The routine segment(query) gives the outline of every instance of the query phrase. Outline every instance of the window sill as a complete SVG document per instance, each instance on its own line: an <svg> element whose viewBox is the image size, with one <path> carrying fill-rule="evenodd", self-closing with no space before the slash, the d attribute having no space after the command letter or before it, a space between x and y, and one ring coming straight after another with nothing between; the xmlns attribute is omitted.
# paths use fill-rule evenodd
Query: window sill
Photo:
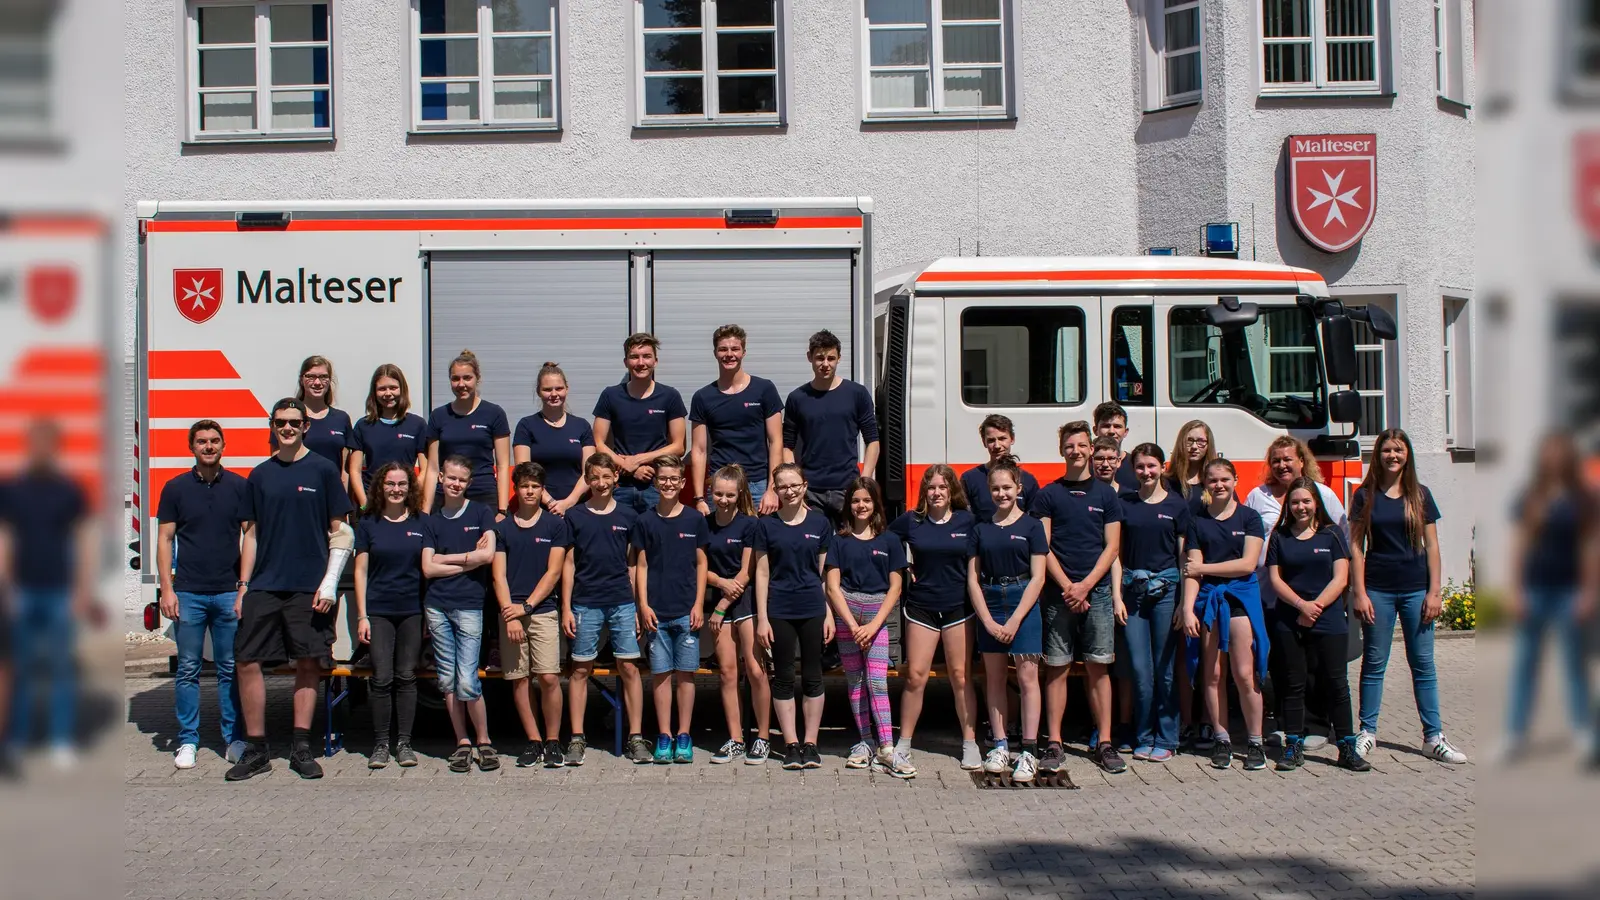
<svg viewBox="0 0 1600 900"><path fill-rule="evenodd" d="M1149 115L1178 110L1191 109L1199 107L1203 104L1202 98L1198 97L1192 99L1168 103L1158 106L1146 109L1143 111L1145 115Z"/></svg>
<svg viewBox="0 0 1600 900"><path fill-rule="evenodd" d="M714 129L723 128L757 128L774 129L786 127L787 122L780 116L753 116L752 117L708 119L702 118L651 118L635 120L633 127L640 130Z"/></svg>
<svg viewBox="0 0 1600 900"><path fill-rule="evenodd" d="M989 112L965 112L925 113L908 112L904 113L870 113L862 120L862 124L956 122L997 121L1002 122L1016 122L1017 116L1007 111Z"/></svg>
<svg viewBox="0 0 1600 900"><path fill-rule="evenodd" d="M184 148L263 144L293 144L316 145L320 144L333 145L336 141L334 134L330 132L314 134L271 135L208 136L192 136L181 143Z"/></svg>
<svg viewBox="0 0 1600 900"><path fill-rule="evenodd" d="M1439 107L1444 110L1459 113L1463 113L1473 108L1472 104L1463 100L1454 99L1443 94L1436 94L1436 101Z"/></svg>
<svg viewBox="0 0 1600 900"><path fill-rule="evenodd" d="M1292 88L1276 88L1264 87L1259 90L1258 95L1261 99L1287 99L1296 100L1319 99L1371 99L1394 98L1397 94L1393 91L1386 91L1379 87L1367 88L1318 88L1297 86Z"/></svg>
<svg viewBox="0 0 1600 900"><path fill-rule="evenodd" d="M517 134L539 133L543 134L560 133L564 128L558 123L547 124L507 125L498 124L477 126L450 126L432 127L424 125L415 125L407 131L409 137L423 137L433 135Z"/></svg>

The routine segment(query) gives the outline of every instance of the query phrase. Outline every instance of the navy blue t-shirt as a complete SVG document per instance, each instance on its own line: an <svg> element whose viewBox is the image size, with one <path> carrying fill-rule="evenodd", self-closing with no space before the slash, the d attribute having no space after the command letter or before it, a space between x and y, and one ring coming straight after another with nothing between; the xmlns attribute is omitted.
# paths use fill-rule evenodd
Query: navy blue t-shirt
<svg viewBox="0 0 1600 900"><path fill-rule="evenodd" d="M566 520L571 532L574 567L574 582L571 595L571 605L593 608L612 607L634 602L628 566L628 536L637 516L633 509L615 503L610 513L598 514L586 504L577 504L568 511Z"/></svg>
<svg viewBox="0 0 1600 900"><path fill-rule="evenodd" d="M629 542L636 550L645 553L646 571L646 600L661 620L688 616L700 598L696 590L698 552L709 544L709 532L704 516L693 508L684 507L676 517L664 518L654 508L640 515L630 531Z"/></svg>
<svg viewBox="0 0 1600 900"><path fill-rule="evenodd" d="M680 394L675 388L656 382L649 396L642 399L634 399L629 393L626 381L604 388L592 412L596 420L605 419L611 424L606 444L620 455L634 455L657 450L671 443L670 422L687 417L687 412ZM621 483L642 486L649 483L623 474Z"/></svg>
<svg viewBox="0 0 1600 900"><path fill-rule="evenodd" d="M1137 569L1155 572L1179 567L1178 548L1179 539L1187 535L1192 517L1189 504L1182 495L1169 490L1160 503L1145 503L1136 491L1120 495L1124 516L1121 532L1120 560L1125 570Z"/></svg>
<svg viewBox="0 0 1600 900"><path fill-rule="evenodd" d="M715 514L708 518L709 542L706 549L709 571L723 578L733 578L739 575L744 566L743 552L747 549L758 552L763 549L761 519L742 513L736 513L726 525L718 525Z"/></svg>
<svg viewBox="0 0 1600 900"><path fill-rule="evenodd" d="M426 546L438 554L459 554L473 551L484 534L494 532L496 511L488 504L469 500L456 518L445 517L441 509L425 517ZM428 580L426 602L429 607L444 610L462 610L483 609L491 590L492 566L484 565L460 574Z"/></svg>
<svg viewBox="0 0 1600 900"><path fill-rule="evenodd" d="M467 496L496 506L498 501L494 444L496 439L511 435L505 411L499 406L486 400L480 400L477 408L465 415L457 414L449 403L432 410L427 425L426 442L438 442L438 461L441 467L447 458L454 455L464 456L472 462L472 479L466 491Z"/></svg>
<svg viewBox="0 0 1600 900"><path fill-rule="evenodd" d="M1069 579L1074 582L1082 580L1092 572L1106 546L1105 525L1122 521L1124 516L1121 502L1112 487L1098 480L1070 481L1062 478L1043 486L1028 511L1037 518L1051 520L1050 533L1051 548Z"/></svg>
<svg viewBox="0 0 1600 900"><path fill-rule="evenodd" d="M508 516L497 524L496 552L506 556L505 571L510 600L514 604L526 603L541 580L548 573L552 551L557 548L568 548L571 543L570 530L564 518L542 510L533 524L525 527L518 523L515 516ZM533 614L544 614L557 609L560 593L559 576L552 589L533 609Z"/></svg>
<svg viewBox="0 0 1600 900"><path fill-rule="evenodd" d="M766 420L783 411L783 403L773 382L752 375L749 384L742 391L732 394L723 393L714 382L696 391L691 400L689 418L691 423L705 425L707 432L707 480L718 469L727 464L739 464L749 477L756 481L766 479L769 461L766 439Z"/></svg>
<svg viewBox="0 0 1600 900"><path fill-rule="evenodd" d="M213 594L233 591L239 577L241 524L249 504L246 478L223 468L212 482L203 481L195 468L169 480L164 486L158 503L157 516L160 523L176 524L173 587L178 591Z"/></svg>
<svg viewBox="0 0 1600 900"><path fill-rule="evenodd" d="M302 440L307 449L333 463L343 473L343 452L353 447L353 429L351 419L347 413L336 408L329 408L322 418L306 416L307 425ZM269 446L271 452L276 453L278 446L275 430L269 430Z"/></svg>
<svg viewBox="0 0 1600 900"><path fill-rule="evenodd" d="M1580 503L1596 504L1600 498L1578 497L1563 493L1549 499L1543 509L1537 534L1527 538L1520 576L1525 586L1555 589L1573 589L1579 584L1580 520ZM1517 503L1514 514L1519 523L1525 520L1531 498L1525 497Z"/></svg>
<svg viewBox="0 0 1600 900"><path fill-rule="evenodd" d="M978 560L980 582L991 579L1012 578L1028 578L1031 574L1032 556L1048 554L1049 548L1041 520L1025 514L1005 526L989 522L979 522L974 528L968 545L968 556Z"/></svg>
<svg viewBox="0 0 1600 900"><path fill-rule="evenodd" d="M351 449L362 452L362 467L361 478L364 487L370 487L371 474L389 462L400 462L410 470L415 469L418 456L425 455L426 422L415 413L409 413L393 424L362 418L353 423Z"/></svg>
<svg viewBox="0 0 1600 900"><path fill-rule="evenodd" d="M1325 527L1304 541L1275 528L1269 539L1266 560L1266 567L1277 566L1282 579L1302 601L1314 602L1333 579L1334 562L1350 557L1347 541L1338 527ZM1325 609L1310 630L1314 633L1343 634L1348 633L1343 594ZM1280 621L1293 624L1301 613L1287 603L1277 603L1272 608Z"/></svg>
<svg viewBox="0 0 1600 900"><path fill-rule="evenodd" d="M932 612L943 612L957 609L967 602L966 579L967 575L968 545L976 520L970 511L954 509L946 523L939 524L914 512L904 513L889 524L889 531L905 542L909 549L910 567L914 579L905 594L907 601Z"/></svg>
<svg viewBox="0 0 1600 900"><path fill-rule="evenodd" d="M996 507L988 485L989 468L986 463L967 470L961 475L960 480L971 511L979 522L992 520L996 511ZM1038 480L1025 469L1022 473L1022 488L1017 503L1024 511L1028 510L1039 489Z"/></svg>
<svg viewBox="0 0 1600 900"><path fill-rule="evenodd" d="M513 439L512 447L529 447L530 460L545 467L546 475L544 487L547 494L557 500L567 499L582 479L582 459L584 447L595 447L593 432L587 420L569 413L560 427L553 426L539 413L518 420Z"/></svg>
<svg viewBox="0 0 1600 900"><path fill-rule="evenodd" d="M1372 511L1365 555L1365 588L1392 592L1411 592L1428 590L1429 578L1426 548L1414 548L1406 531L1404 498L1392 498L1380 492ZM1421 486L1424 524L1437 522L1441 516L1429 489ZM1351 521L1356 521L1367 501L1367 490L1363 488L1357 490L1352 499L1350 514Z"/></svg>
<svg viewBox="0 0 1600 900"><path fill-rule="evenodd" d="M61 473L23 473L5 486L3 511L12 533L12 556L17 587L38 589L60 589L74 584L77 558L75 529L88 512L87 499L78 485Z"/></svg>
<svg viewBox="0 0 1600 900"><path fill-rule="evenodd" d="M1119 494L1123 492L1136 492L1141 488L1138 479L1133 467L1133 459L1131 454L1126 454L1122 459L1114 476L1115 486Z"/></svg>
<svg viewBox="0 0 1600 900"><path fill-rule="evenodd" d="M906 569L907 563L901 538L886 532L864 540L849 534L835 534L831 536L826 559L826 569L840 569L840 586L843 591L868 594L884 594L889 590L889 573Z"/></svg>
<svg viewBox="0 0 1600 900"><path fill-rule="evenodd" d="M858 439L869 444L880 439L872 399L865 387L852 381L844 380L832 390L819 390L808 383L794 389L788 396L784 406L783 447L794 451L811 490L845 490L860 475Z"/></svg>
<svg viewBox="0 0 1600 900"><path fill-rule="evenodd" d="M355 528L355 553L368 555L367 568L366 609L368 615L402 616L420 614L422 610L424 580L421 571L421 553L430 536L422 519L410 516L398 522L391 521L379 514L362 518Z"/></svg>
<svg viewBox="0 0 1600 900"><path fill-rule="evenodd" d="M254 570L248 580L254 590L313 592L320 586L328 560L328 530L332 521L348 514L353 509L336 467L325 458L309 452L296 461L284 463L275 454L254 467L248 479L250 501L244 520L255 522L256 550Z"/></svg>
<svg viewBox="0 0 1600 900"><path fill-rule="evenodd" d="M767 555L769 574L767 598L767 611L769 618L799 619L825 615L826 601L818 565L819 556L826 550L831 532L828 520L821 512L808 509L805 518L798 524L792 526L785 523L775 514L761 519L763 548Z"/></svg>
<svg viewBox="0 0 1600 900"><path fill-rule="evenodd" d="M1243 558L1247 537L1265 538L1266 534L1262 519L1257 511L1240 503L1235 505L1235 512L1226 519L1218 520L1211 516L1209 509L1204 509L1192 519L1187 537L1187 550L1199 550L1205 563L1225 562ZM1208 575L1203 578L1205 584L1227 583L1236 579Z"/></svg>

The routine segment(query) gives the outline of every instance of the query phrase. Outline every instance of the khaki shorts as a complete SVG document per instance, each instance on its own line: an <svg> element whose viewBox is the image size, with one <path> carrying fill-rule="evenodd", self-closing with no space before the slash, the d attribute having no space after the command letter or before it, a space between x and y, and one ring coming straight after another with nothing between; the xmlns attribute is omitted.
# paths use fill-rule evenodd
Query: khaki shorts
<svg viewBox="0 0 1600 900"><path fill-rule="evenodd" d="M502 621L500 636L502 676L506 680L516 680L536 675L561 673L559 611L553 610L547 613L519 617L525 633L524 640L514 643L507 637L506 624Z"/></svg>

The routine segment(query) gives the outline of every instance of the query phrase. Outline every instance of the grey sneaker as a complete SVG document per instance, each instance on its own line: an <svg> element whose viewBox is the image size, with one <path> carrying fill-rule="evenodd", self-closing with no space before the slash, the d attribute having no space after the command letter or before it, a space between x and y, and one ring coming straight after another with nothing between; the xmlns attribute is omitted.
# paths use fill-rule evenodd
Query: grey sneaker
<svg viewBox="0 0 1600 900"><path fill-rule="evenodd" d="M961 769L967 771L974 771L983 767L984 760L981 750L975 741L963 741L962 756L960 764Z"/></svg>
<svg viewBox="0 0 1600 900"><path fill-rule="evenodd" d="M1059 742L1051 741L1042 754L1038 761L1037 770L1048 774L1053 774L1065 765L1065 755L1063 746Z"/></svg>
<svg viewBox="0 0 1600 900"><path fill-rule="evenodd" d="M655 758L653 750L649 742L641 735L632 735L628 740L625 750L625 757L635 764L649 764L654 762Z"/></svg>
<svg viewBox="0 0 1600 900"><path fill-rule="evenodd" d="M845 766L850 769L867 769L873 757L873 749L864 741L859 741L849 749L847 756Z"/></svg>
<svg viewBox="0 0 1600 900"><path fill-rule="evenodd" d="M380 743L375 746L369 757L368 768L373 770L386 768L391 760L390 750L387 743Z"/></svg>
<svg viewBox="0 0 1600 900"><path fill-rule="evenodd" d="M418 759L408 739L402 738L397 741L395 747L394 758L398 765L406 768L418 766Z"/></svg>
<svg viewBox="0 0 1600 900"><path fill-rule="evenodd" d="M230 743L225 754L225 760L230 763L238 763L242 758L244 753L248 746L244 740L235 740Z"/></svg>
<svg viewBox="0 0 1600 900"><path fill-rule="evenodd" d="M1309 751L1313 751L1321 749L1327 746L1330 742L1327 737L1319 734L1306 734L1301 743L1303 749Z"/></svg>
<svg viewBox="0 0 1600 900"><path fill-rule="evenodd" d="M889 769L889 774L896 778L905 779L915 778L917 770L911 762L908 754L896 751L892 753Z"/></svg>
<svg viewBox="0 0 1600 900"><path fill-rule="evenodd" d="M585 763L586 741L583 735L575 735L570 738L566 747L564 765L574 767L581 766Z"/></svg>
<svg viewBox="0 0 1600 900"><path fill-rule="evenodd" d="M1103 770L1110 774L1118 774L1124 772L1128 767L1111 742L1101 742L1095 751L1095 760L1101 766Z"/></svg>

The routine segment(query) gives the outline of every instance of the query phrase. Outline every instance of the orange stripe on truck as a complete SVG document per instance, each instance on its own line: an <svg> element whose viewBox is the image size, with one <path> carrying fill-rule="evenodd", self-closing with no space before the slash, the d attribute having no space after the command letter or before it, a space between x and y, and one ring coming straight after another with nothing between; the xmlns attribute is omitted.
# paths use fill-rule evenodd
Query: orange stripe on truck
<svg viewBox="0 0 1600 900"><path fill-rule="evenodd" d="M224 379L239 378L238 374L223 352L215 350L152 350L147 353L147 378L152 379Z"/></svg>
<svg viewBox="0 0 1600 900"><path fill-rule="evenodd" d="M192 390L153 390L148 393L147 416L151 418L208 419L265 417L267 412L250 390L242 389Z"/></svg>
<svg viewBox="0 0 1600 900"><path fill-rule="evenodd" d="M34 416L57 416L79 414L100 414L104 407L104 398L100 392L78 393L40 391L16 389L0 389L0 414L18 414Z"/></svg>
<svg viewBox="0 0 1600 900"><path fill-rule="evenodd" d="M291 220L284 230L306 232L441 231L572 231L657 229L664 230L739 230L745 228L776 229L859 229L864 221L860 216L782 216L775 225L730 226L720 217L520 218L478 218L444 219L403 218L393 219L311 219ZM191 233L235 232L240 230L234 220L182 221L148 220L148 232Z"/></svg>
<svg viewBox="0 0 1600 900"><path fill-rule="evenodd" d="M918 276L917 282L1042 281L1049 282L1106 281L1180 281L1203 280L1292 282L1322 279L1311 271L1251 271L1196 269L1170 270L1150 270L1130 269L1123 270L1004 271L927 271Z"/></svg>
<svg viewBox="0 0 1600 900"><path fill-rule="evenodd" d="M12 368L16 375L29 377L100 376L104 370L104 355L102 351L92 348L52 348L30 350L23 355Z"/></svg>

